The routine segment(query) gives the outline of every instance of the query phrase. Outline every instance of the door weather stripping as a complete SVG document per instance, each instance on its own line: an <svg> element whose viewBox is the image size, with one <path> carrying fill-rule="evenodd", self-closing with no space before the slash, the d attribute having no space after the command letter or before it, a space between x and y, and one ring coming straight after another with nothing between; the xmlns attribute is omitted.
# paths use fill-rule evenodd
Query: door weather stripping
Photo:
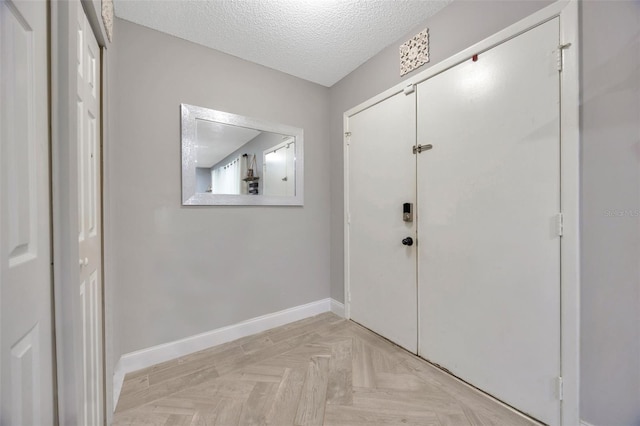
<svg viewBox="0 0 640 426"><path fill-rule="evenodd" d="M423 151L431 150L434 147L430 144L422 145L418 144L416 147L414 144L413 149L413 154L420 153Z"/></svg>

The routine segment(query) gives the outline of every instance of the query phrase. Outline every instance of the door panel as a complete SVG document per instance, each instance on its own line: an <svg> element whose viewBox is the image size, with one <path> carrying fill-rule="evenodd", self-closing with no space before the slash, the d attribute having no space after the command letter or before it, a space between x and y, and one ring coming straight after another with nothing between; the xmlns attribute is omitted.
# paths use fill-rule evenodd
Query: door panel
<svg viewBox="0 0 640 426"><path fill-rule="evenodd" d="M411 151L415 141L415 95L400 93L349 118L348 177L349 198L347 207L350 217L348 228L348 277L350 296L350 315L352 319L414 353L417 349L416 255L416 246L404 246L401 241L406 237L415 238L415 222L403 222L403 203L415 201L415 158Z"/></svg>
<svg viewBox="0 0 640 426"><path fill-rule="evenodd" d="M284 149L279 149L264 155L264 171L263 175L264 179L264 186L263 191L264 195L273 196L280 196L284 195L285 190L282 178L286 173L285 164L286 158Z"/></svg>
<svg viewBox="0 0 640 426"><path fill-rule="evenodd" d="M0 8L0 165L0 413L0 424L51 424L54 420L53 395L52 317L50 220L47 47L47 3L0 1Z"/></svg>
<svg viewBox="0 0 640 426"><path fill-rule="evenodd" d="M295 196L295 142L292 142L293 138L267 150L263 152L263 177L264 181L263 194L271 196Z"/></svg>
<svg viewBox="0 0 640 426"><path fill-rule="evenodd" d="M555 391L560 369L560 242L555 221L560 210L559 82L556 54L559 42L559 22L555 19L515 38L418 85L418 143L433 145L433 149L418 155L419 255L420 355L494 396L551 425L560 424L560 404Z"/></svg>
<svg viewBox="0 0 640 426"><path fill-rule="evenodd" d="M286 147L286 175L285 173L286 181L286 196L295 196L295 183L296 179L295 160L295 142L290 142Z"/></svg>
<svg viewBox="0 0 640 426"><path fill-rule="evenodd" d="M100 51L96 40L82 7L78 7L77 24L78 28L77 73L77 112L78 134L77 142L78 176L78 205L79 279L76 294L79 299L77 305L80 311L74 316L81 325L81 354L77 355L82 361L82 414L83 424L90 425L102 424L103 412L102 404L103 374L102 345L102 284L101 195L100 169L101 165L99 136L100 128Z"/></svg>

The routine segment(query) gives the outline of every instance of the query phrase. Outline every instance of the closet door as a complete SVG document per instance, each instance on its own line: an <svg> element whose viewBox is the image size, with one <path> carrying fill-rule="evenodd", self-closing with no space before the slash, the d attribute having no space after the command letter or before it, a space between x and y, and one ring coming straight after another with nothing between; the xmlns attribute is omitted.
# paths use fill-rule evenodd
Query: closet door
<svg viewBox="0 0 640 426"><path fill-rule="evenodd" d="M348 192L346 207L350 219L347 228L347 263L348 299L350 318L416 354L417 345L416 245L403 245L403 241L408 237L415 241L415 222L403 222L403 203L413 203L415 199L415 156L411 153L415 140L415 93L408 95L400 93L350 117L348 121L347 153L348 169L346 187Z"/></svg>
<svg viewBox="0 0 640 426"><path fill-rule="evenodd" d="M47 59L48 30L47 23L47 3L32 1L0 1L0 425L51 425L55 423L52 307L50 200L50 161Z"/></svg>
<svg viewBox="0 0 640 426"><path fill-rule="evenodd" d="M419 251L419 354L488 393L550 425L560 424L560 402L556 391L560 369L560 239L557 223L560 210L559 73L557 69L557 52L559 41L559 21L554 19L527 32L418 85L418 144L432 144L433 148L418 155Z"/></svg>
<svg viewBox="0 0 640 426"><path fill-rule="evenodd" d="M79 272L76 292L75 323L78 327L77 343L81 343L81 350L74 354L82 361L78 368L82 368L81 417L80 423L87 425L98 425L102 423L103 415L103 356L102 293L102 204L100 122L101 113L100 84L101 57L99 47L83 8L78 4L76 20L78 39L76 85L78 138L77 144L78 218L78 232Z"/></svg>

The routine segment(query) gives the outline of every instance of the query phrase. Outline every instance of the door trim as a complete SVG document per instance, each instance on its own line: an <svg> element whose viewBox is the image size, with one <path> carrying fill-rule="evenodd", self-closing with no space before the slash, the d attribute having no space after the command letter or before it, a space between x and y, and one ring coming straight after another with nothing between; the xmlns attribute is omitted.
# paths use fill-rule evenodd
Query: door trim
<svg viewBox="0 0 640 426"><path fill-rule="evenodd" d="M580 235L579 230L580 174L579 89L579 45L578 18L579 0L562 0L554 3L468 48L440 62L345 112L343 118L344 133L344 251L345 255L344 280L345 317L350 318L349 202L349 156L348 137L350 117L401 92L408 86L417 84L449 69L469 59L473 56L515 37L555 17L559 17L561 45L570 44L569 49L563 49L563 70L560 76L561 120L561 205L564 218L564 228L561 243L561 373L563 380L563 399L561 405L561 424L566 425L579 424L579 365L580 289Z"/></svg>

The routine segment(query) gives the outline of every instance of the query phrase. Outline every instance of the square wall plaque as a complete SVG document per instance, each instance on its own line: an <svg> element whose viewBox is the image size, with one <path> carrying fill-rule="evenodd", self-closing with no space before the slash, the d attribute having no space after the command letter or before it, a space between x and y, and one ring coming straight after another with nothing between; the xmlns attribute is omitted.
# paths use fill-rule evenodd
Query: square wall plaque
<svg viewBox="0 0 640 426"><path fill-rule="evenodd" d="M429 62L429 30L425 29L400 46L400 77L418 68L428 62Z"/></svg>

